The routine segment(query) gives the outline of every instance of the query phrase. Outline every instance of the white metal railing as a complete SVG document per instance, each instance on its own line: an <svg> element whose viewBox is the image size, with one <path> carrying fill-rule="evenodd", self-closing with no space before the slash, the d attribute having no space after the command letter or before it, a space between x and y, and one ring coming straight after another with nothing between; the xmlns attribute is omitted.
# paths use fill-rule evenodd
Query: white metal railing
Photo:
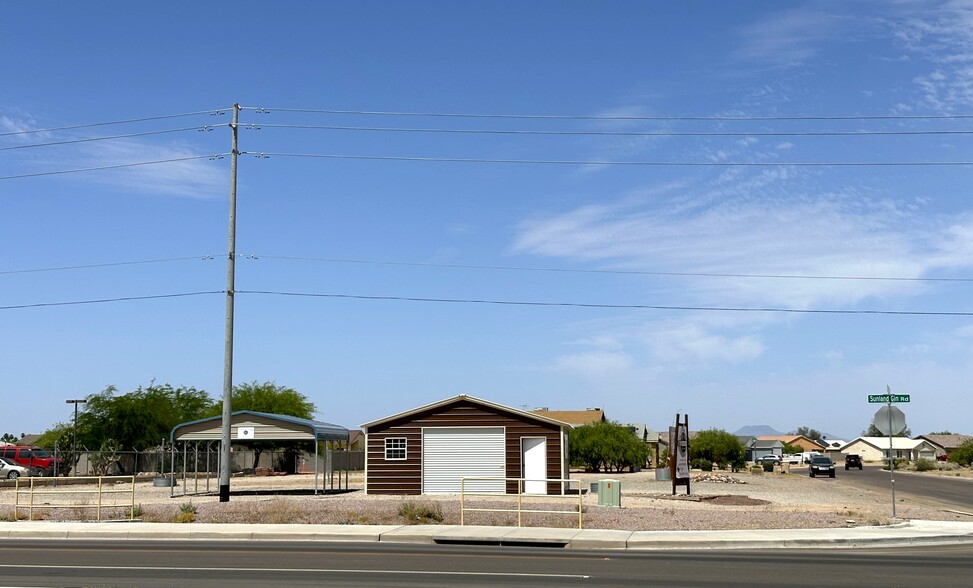
<svg viewBox="0 0 973 588"><path fill-rule="evenodd" d="M564 479L534 479L490 477L465 477L460 479L460 524L465 526L465 512L517 512L517 527L523 527L523 513L560 514L578 515L578 529L583 528L583 496L580 480ZM492 481L502 481L506 491L507 482L516 481L518 486L516 508L490 508L466 507L466 497L471 496L501 498L515 496L507 493L467 492L465 488L467 481L473 482ZM566 493L572 483L578 484L576 510L548 510L524 508L524 497L549 499L574 498ZM545 482L545 490L548 483L561 483L562 494L525 494L523 484L527 482Z"/></svg>
<svg viewBox="0 0 973 588"><path fill-rule="evenodd" d="M96 509L96 521L102 521L102 510L110 508L124 508L128 520L135 519L135 476L70 477L71 484L56 486L51 481L56 483L56 479L32 477L25 479L20 477L16 480L14 494L14 518L19 519L21 510L26 510L28 519L33 520L34 511L61 508L79 509L83 513L85 509ZM123 505L116 502L105 504L104 495L119 495L126 494L130 498ZM74 496L97 496L97 503L83 502L74 502ZM96 484L95 488L72 489L78 482L88 480ZM27 497L26 505L21 502L21 496ZM45 502L38 505L38 497ZM124 488L119 489L119 484L125 484Z"/></svg>

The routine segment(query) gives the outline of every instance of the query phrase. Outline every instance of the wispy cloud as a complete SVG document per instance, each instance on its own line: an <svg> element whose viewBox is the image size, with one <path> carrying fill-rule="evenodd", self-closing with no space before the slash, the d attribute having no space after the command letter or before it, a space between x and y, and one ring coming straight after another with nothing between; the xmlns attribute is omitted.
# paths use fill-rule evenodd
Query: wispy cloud
<svg viewBox="0 0 973 588"><path fill-rule="evenodd" d="M966 1L952 1L934 5L924 4L920 7L906 5L907 12L900 18L886 22L896 41L911 55L927 60L931 70L913 78L923 108L946 113L969 109L973 102L973 3Z"/></svg>
<svg viewBox="0 0 973 588"><path fill-rule="evenodd" d="M825 41L847 33L852 23L851 19L833 13L801 7L774 13L744 28L740 33L742 40L741 46L735 53L736 58L782 66L791 66L805 63L817 54Z"/></svg>
<svg viewBox="0 0 973 588"><path fill-rule="evenodd" d="M0 114L0 133L17 133L0 138L0 145L5 144L22 148L6 151L8 168L13 173L31 173L96 168L147 162L149 164L70 174L73 181L82 181L113 186L135 194L158 194L181 197L202 198L222 197L227 192L226 166L216 165L206 159L187 159L209 155L199 144L183 140L167 140L139 138L124 138L50 145L37 144L87 139L92 136L67 131L55 132L29 132L38 128L37 121L27 113Z"/></svg>

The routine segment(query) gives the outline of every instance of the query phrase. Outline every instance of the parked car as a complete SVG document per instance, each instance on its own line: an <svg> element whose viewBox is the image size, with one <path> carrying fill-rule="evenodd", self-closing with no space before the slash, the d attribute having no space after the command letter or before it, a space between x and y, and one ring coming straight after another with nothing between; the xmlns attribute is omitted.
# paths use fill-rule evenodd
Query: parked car
<svg viewBox="0 0 973 588"><path fill-rule="evenodd" d="M50 453L43 449L35 447L21 446L0 446L0 456L28 469L30 475L45 476L53 475L57 471L63 470L63 462L59 459L55 459Z"/></svg>
<svg viewBox="0 0 973 588"><path fill-rule="evenodd" d="M862 471L863 467L863 463L860 455L854 454L850 454L845 456L845 465L844 469L849 471L849 468L855 467Z"/></svg>
<svg viewBox="0 0 973 588"><path fill-rule="evenodd" d="M782 461L781 457L777 455L773 454L768 454L756 458L755 463L762 464L767 463L771 463L775 465L781 465Z"/></svg>
<svg viewBox="0 0 973 588"><path fill-rule="evenodd" d="M810 478L820 474L826 474L830 477L834 479L836 472L835 464L829 456L819 455L813 457L810 462L809 473Z"/></svg>
<svg viewBox="0 0 973 588"><path fill-rule="evenodd" d="M802 456L799 454L794 454L792 455L783 455L783 461L789 464L802 464Z"/></svg>
<svg viewBox="0 0 973 588"><path fill-rule="evenodd" d="M21 476L28 476L28 470L25 468L15 463L4 458L0 457L0 477L7 479L15 479Z"/></svg>
<svg viewBox="0 0 973 588"><path fill-rule="evenodd" d="M806 464L812 463L811 462L814 457L822 455L819 451L810 451L808 452L802 452L800 455L803 463Z"/></svg>
<svg viewBox="0 0 973 588"><path fill-rule="evenodd" d="M947 454L942 454L943 455L939 455L937 458L938 461L944 461L944 462L949 460L949 455Z"/></svg>

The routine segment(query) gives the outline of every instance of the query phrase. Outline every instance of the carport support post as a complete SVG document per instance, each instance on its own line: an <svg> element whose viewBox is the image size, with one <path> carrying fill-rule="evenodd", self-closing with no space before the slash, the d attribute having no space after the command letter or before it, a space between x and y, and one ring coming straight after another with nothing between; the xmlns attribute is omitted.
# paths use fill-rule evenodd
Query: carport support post
<svg viewBox="0 0 973 588"><path fill-rule="evenodd" d="M240 107L238 103L233 104L233 118L230 127L232 135L230 174L227 284L226 295L224 374L222 405L221 444L221 457L219 477L219 502L228 502L230 497L231 441L233 338L235 282L235 242L236 220L237 167L238 153L238 124Z"/></svg>

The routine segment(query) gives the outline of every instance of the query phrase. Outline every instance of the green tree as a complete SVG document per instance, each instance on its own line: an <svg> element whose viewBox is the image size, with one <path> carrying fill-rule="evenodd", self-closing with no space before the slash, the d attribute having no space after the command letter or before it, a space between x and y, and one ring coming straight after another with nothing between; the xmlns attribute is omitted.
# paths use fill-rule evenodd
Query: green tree
<svg viewBox="0 0 973 588"><path fill-rule="evenodd" d="M887 437L887 435L881 432L874 423L871 423L867 429L862 432L861 436L866 437ZM903 431L893 436L894 437L912 437L911 428L906 427Z"/></svg>
<svg viewBox="0 0 973 588"><path fill-rule="evenodd" d="M805 450L800 446L787 443L783 443L783 448L782 450L784 454L792 454L790 455L801 453Z"/></svg>
<svg viewBox="0 0 973 588"><path fill-rule="evenodd" d="M968 466L973 465L973 440L968 440L949 453L949 461L962 465Z"/></svg>
<svg viewBox="0 0 973 588"><path fill-rule="evenodd" d="M722 429L711 429L698 432L690 442L690 451L691 459L706 459L714 463L719 464L721 468L731 467L735 470L745 465L745 449L737 437Z"/></svg>
<svg viewBox="0 0 973 588"><path fill-rule="evenodd" d="M304 395L291 388L278 385L274 382L259 383L255 381L251 383L245 383L234 386L231 398L233 411L244 410L292 416L305 419L311 419L316 411L316 406ZM220 414L222 409L221 405L217 404L212 412L212 416Z"/></svg>
<svg viewBox="0 0 973 588"><path fill-rule="evenodd" d="M797 428L796 432L794 434L798 435L802 435L810 439L815 441L819 441L823 440L823 436L821 432L815 429L806 426L802 426Z"/></svg>
<svg viewBox="0 0 973 588"><path fill-rule="evenodd" d="M589 472L608 471L620 471L626 467L643 466L648 458L649 450L645 443L636 436L628 427L612 421L605 421L574 428L569 434L569 456L572 464L585 467Z"/></svg>
<svg viewBox="0 0 973 588"><path fill-rule="evenodd" d="M268 381L262 383L254 382L235 385L231 397L232 411L244 410L291 416L310 420L316 411L316 406L304 395L291 388ZM293 442L257 441L247 444L254 452L254 467L258 466L261 454L265 451L274 451L280 449L291 450L294 446ZM218 403L211 410L212 417L221 414L222 406ZM290 460L284 459L285 469L291 466Z"/></svg>
<svg viewBox="0 0 973 588"><path fill-rule="evenodd" d="M23 438L24 434L21 435L21 437L17 437L9 433L4 433L0 438L0 442L10 444L14 444L18 442L20 438Z"/></svg>
<svg viewBox="0 0 973 588"><path fill-rule="evenodd" d="M168 384L160 385L153 383L145 388L141 387L129 393L117 395L115 386L110 386L100 393L88 396L83 410L78 417L78 447L100 447L110 440L117 447L127 450L135 449L141 451L159 445L162 440L168 438L174 426L183 422L200 419L211 411L214 403L205 391L189 387L175 388Z"/></svg>

